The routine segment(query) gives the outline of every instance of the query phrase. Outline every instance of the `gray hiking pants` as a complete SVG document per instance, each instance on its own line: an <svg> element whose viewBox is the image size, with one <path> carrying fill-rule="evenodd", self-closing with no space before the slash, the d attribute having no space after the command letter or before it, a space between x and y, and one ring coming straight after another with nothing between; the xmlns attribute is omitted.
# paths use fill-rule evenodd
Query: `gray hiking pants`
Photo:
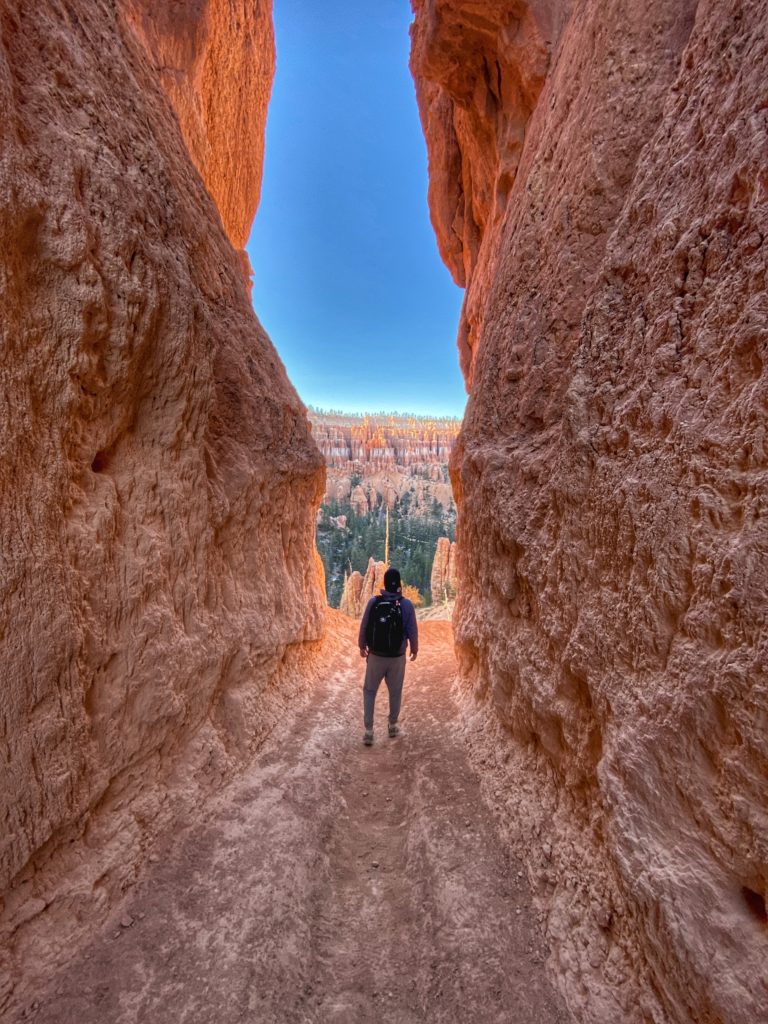
<svg viewBox="0 0 768 1024"><path fill-rule="evenodd" d="M386 682L389 695L389 722L393 724L397 722L399 716L406 663L406 654L396 657L383 657L369 652L368 657L363 690L364 706L364 726L368 730L373 728L375 699L382 679Z"/></svg>

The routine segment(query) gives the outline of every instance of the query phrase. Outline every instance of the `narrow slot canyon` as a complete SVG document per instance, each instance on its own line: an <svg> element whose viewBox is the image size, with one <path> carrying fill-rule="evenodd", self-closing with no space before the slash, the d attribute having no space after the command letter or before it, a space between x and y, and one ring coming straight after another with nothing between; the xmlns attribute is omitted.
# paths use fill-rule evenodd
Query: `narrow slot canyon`
<svg viewBox="0 0 768 1024"><path fill-rule="evenodd" d="M441 573L457 585L453 622L422 619L418 659L407 665L400 735L388 738L384 688L377 698L374 745L362 746L361 579L341 595L349 615L328 607L315 529L327 472L306 411L251 303L247 238L258 205L275 50L271 0L50 0L0 0L0 290L3 313L0 595L0 1020L44 1024L164 1022L638 1024L757 1024L768 1019L768 629L767 439L768 7L766 0L414 0L410 63L429 160L429 209L441 258L465 293L457 341L469 399L449 465L458 514L456 545L443 542Z"/></svg>

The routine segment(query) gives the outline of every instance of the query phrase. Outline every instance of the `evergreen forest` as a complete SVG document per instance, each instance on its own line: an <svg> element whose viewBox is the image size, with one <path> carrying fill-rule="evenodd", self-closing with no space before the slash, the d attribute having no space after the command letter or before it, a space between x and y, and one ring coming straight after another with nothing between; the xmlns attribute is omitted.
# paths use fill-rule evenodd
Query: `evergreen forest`
<svg viewBox="0 0 768 1024"><path fill-rule="evenodd" d="M326 594L329 605L338 609L343 591L345 576L356 570L364 575L370 558L384 560L386 528L386 508L384 503L371 512L361 515L346 501L329 500L321 505L316 534L318 551L325 567ZM454 508L446 509L435 499L426 507L411 508L411 493L407 492L397 500L389 515L389 564L400 569L404 584L417 587L426 605L431 604L431 573L438 537L455 538L456 516ZM346 515L346 526L339 526L331 520Z"/></svg>

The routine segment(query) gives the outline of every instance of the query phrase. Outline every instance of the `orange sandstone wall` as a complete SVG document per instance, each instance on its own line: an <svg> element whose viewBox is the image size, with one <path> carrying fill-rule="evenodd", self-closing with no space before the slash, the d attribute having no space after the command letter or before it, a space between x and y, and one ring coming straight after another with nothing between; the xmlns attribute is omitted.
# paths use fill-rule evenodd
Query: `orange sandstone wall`
<svg viewBox="0 0 768 1024"><path fill-rule="evenodd" d="M473 694L477 756L496 780L500 809L514 823L544 914L554 968L576 1018L588 1022L662 1021L749 1024L768 1017L765 898L767 886L768 526L766 237L768 233L768 4L763 0L666 0L563 3L415 0L412 63L430 157L432 214L444 259L467 290L458 343L471 394L452 468L459 506L460 593L456 620L463 676Z"/></svg>
<svg viewBox="0 0 768 1024"><path fill-rule="evenodd" d="M271 0L206 0L200 4L189 0L171 4L140 0L122 0L123 15L145 47L153 72L171 101L189 153L217 207L226 233L236 250L244 250L260 195L264 148L264 131L275 63L275 51Z"/></svg>
<svg viewBox="0 0 768 1024"><path fill-rule="evenodd" d="M0 465L2 688L0 723L0 1012L24 959L41 970L65 952L82 922L128 883L149 837L172 818L195 783L218 780L253 750L306 659L307 643L320 637L324 603L313 537L314 511L324 488L324 467L309 432L306 414L250 304L238 254L257 198L266 101L274 54L268 7L235 2L178 3L153 7L154 37L136 34L149 7L129 0L53 0L43 5L0 0L0 286L3 342Z"/></svg>

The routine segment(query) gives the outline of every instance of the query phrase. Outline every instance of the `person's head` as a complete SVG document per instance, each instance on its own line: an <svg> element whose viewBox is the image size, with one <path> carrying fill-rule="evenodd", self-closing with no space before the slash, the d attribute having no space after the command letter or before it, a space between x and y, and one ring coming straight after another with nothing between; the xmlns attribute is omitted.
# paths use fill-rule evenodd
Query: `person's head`
<svg viewBox="0 0 768 1024"><path fill-rule="evenodd" d="M390 593L396 593L400 591L402 585L399 571L394 568L390 568L385 572L384 579L384 588Z"/></svg>

